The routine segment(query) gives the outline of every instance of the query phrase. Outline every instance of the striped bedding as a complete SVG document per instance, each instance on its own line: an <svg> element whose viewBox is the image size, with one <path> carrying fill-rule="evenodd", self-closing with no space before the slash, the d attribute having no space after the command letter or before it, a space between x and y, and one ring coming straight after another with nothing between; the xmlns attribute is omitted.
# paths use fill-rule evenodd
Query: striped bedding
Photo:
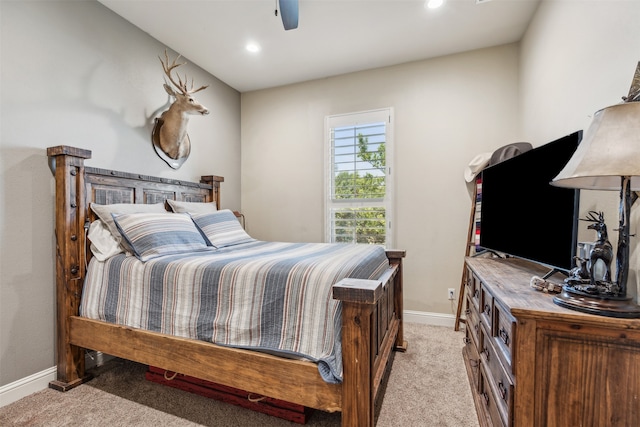
<svg viewBox="0 0 640 427"><path fill-rule="evenodd" d="M213 251L164 256L143 262L132 256L117 255L102 262L92 259L88 269L80 310L80 316L143 329L211 342L226 346L264 351L287 357L301 357L317 362L321 376L328 383L342 382L341 332L341 304L332 298L332 285L345 277L368 279L378 277L389 267L384 248L371 245L288 243L255 241Z"/></svg>

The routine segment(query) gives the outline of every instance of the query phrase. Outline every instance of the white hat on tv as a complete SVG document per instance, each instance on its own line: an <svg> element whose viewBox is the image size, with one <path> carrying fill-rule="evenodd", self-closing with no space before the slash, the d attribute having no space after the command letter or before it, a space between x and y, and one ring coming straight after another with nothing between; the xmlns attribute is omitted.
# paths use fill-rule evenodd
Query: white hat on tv
<svg viewBox="0 0 640 427"><path fill-rule="evenodd" d="M491 152L486 152L477 155L473 158L465 169L464 173L465 181L470 182L474 181L475 177L489 164L492 154Z"/></svg>

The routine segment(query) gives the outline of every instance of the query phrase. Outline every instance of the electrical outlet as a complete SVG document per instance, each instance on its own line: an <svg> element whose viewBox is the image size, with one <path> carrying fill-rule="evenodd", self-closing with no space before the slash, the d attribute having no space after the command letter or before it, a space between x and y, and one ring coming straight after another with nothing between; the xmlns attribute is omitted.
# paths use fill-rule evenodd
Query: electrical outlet
<svg viewBox="0 0 640 427"><path fill-rule="evenodd" d="M453 300L455 296L455 289L453 288L448 288L448 298L449 300Z"/></svg>

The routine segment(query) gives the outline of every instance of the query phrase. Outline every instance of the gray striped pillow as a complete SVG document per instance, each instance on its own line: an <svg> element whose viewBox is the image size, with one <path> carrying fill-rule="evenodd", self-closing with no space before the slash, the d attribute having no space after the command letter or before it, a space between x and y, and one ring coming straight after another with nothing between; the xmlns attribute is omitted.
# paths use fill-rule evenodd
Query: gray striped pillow
<svg viewBox="0 0 640 427"><path fill-rule="evenodd" d="M207 250L213 250L207 244L200 232L188 214L166 213L133 213L131 214L112 214L115 222L120 232L132 249L135 255L143 262L160 256Z"/></svg>
<svg viewBox="0 0 640 427"><path fill-rule="evenodd" d="M217 248L221 248L255 241L255 239L251 238L245 231L232 211L225 209L214 213L202 214L191 213L193 220L202 232L211 245Z"/></svg>

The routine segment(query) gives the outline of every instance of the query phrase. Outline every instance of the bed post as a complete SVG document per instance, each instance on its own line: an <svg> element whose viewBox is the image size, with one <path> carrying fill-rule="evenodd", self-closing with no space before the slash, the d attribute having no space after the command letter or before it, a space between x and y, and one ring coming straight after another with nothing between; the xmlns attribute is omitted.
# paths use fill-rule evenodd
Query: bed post
<svg viewBox="0 0 640 427"><path fill-rule="evenodd" d="M224 181L224 177L212 175L206 176L201 176L200 182L205 184L212 185L212 194L213 200L210 202L216 202L217 209L221 209L220 190L220 183Z"/></svg>
<svg viewBox="0 0 640 427"><path fill-rule="evenodd" d="M333 298L342 301L342 349L343 371L342 394L342 427L373 427L375 423L375 405L378 392L391 356L391 348L402 352L406 351L407 344L403 337L403 328L402 261L406 254L405 250L387 250L386 254L391 268L377 280L369 280L345 278L333 286ZM389 304L393 305L388 311L384 308Z"/></svg>
<svg viewBox="0 0 640 427"><path fill-rule="evenodd" d="M46 149L51 168L55 178L55 216L56 264L56 342L57 380L50 382L49 387L62 391L66 391L90 379L84 374L84 350L70 344L69 329L69 317L78 315L82 284L85 274L85 226L86 210L84 192L84 160L91 158L91 151L67 146L57 146Z"/></svg>
<svg viewBox="0 0 640 427"><path fill-rule="evenodd" d="M399 328L395 343L395 350L403 352L407 351L407 342L404 340L403 329L403 259L406 255L406 250L387 250L386 253L390 263L390 265L398 265L398 274L395 275L394 280L394 309L399 321Z"/></svg>
<svg viewBox="0 0 640 427"><path fill-rule="evenodd" d="M346 279L342 280L333 286L333 297L342 301L342 348L343 366L342 399L342 427L373 427L375 423L374 413L375 403L374 370L372 352L373 336L374 332L372 314L382 293L382 282L374 280Z"/></svg>

